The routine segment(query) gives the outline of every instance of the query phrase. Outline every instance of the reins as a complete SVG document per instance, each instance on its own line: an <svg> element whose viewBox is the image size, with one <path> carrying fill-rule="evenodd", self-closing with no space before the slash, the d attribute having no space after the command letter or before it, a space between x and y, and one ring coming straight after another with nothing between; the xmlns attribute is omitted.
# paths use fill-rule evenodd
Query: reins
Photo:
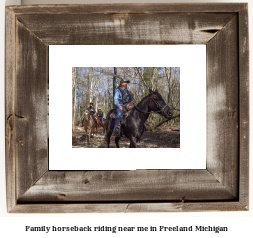
<svg viewBox="0 0 253 238"><path fill-rule="evenodd" d="M154 111L149 112L147 111L143 111L138 108L136 104L135 102L134 104L137 110L143 113L151 113L149 114L153 113L158 114L160 112L162 112L162 114L166 114L164 113L164 109L169 105L166 105L163 107L157 103L153 97L157 95L152 95L154 96L150 96L150 100L149 104L150 104L152 99L153 101L159 109L161 109L160 111L152 112ZM174 109L177 110L179 109Z"/></svg>

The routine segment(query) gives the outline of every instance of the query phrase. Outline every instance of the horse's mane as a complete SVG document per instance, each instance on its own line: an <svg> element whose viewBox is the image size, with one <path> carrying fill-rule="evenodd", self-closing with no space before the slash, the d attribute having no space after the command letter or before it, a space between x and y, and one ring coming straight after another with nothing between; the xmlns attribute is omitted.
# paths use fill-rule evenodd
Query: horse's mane
<svg viewBox="0 0 253 238"><path fill-rule="evenodd" d="M143 105L144 107L143 103L147 98L151 97L152 92L153 93L160 97L161 97L161 96L158 91L151 91L148 95L144 96L141 100L137 105L138 108L142 109Z"/></svg>
<svg viewBox="0 0 253 238"><path fill-rule="evenodd" d="M141 109L142 105L143 107L143 102L149 97L151 96L150 92L149 94L142 98L141 100L137 105L137 107Z"/></svg>

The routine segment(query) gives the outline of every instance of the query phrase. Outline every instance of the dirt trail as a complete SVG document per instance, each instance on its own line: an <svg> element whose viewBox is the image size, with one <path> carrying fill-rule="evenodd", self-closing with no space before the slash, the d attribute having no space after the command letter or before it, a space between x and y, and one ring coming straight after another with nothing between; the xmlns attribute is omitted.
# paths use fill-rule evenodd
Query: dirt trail
<svg viewBox="0 0 253 238"><path fill-rule="evenodd" d="M137 143L137 148L180 148L180 127L167 127L165 126L154 132L150 131L144 132L141 138L140 142ZM85 132L82 127L77 126L72 134L72 148L107 148L107 146L104 142L104 134L102 134L102 128L98 130L98 135L92 136L90 143L87 142ZM129 148L130 143L128 139L124 137L122 137L119 142L120 148ZM115 138L113 135L111 138L110 148L116 148L115 142Z"/></svg>

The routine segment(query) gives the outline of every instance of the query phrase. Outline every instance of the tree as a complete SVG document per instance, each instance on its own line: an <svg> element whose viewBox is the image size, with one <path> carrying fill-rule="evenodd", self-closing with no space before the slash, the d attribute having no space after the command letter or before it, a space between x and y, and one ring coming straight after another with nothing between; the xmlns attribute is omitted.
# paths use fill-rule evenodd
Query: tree
<svg viewBox="0 0 253 238"><path fill-rule="evenodd" d="M72 71L72 131L74 130L75 122L76 104L76 82L77 72L77 68L74 68L73 66Z"/></svg>
<svg viewBox="0 0 253 238"><path fill-rule="evenodd" d="M117 71L117 67L114 67L114 71L113 82L113 99L112 97L113 103L112 101L113 107L115 107L114 100L115 93L116 89L116 85Z"/></svg>

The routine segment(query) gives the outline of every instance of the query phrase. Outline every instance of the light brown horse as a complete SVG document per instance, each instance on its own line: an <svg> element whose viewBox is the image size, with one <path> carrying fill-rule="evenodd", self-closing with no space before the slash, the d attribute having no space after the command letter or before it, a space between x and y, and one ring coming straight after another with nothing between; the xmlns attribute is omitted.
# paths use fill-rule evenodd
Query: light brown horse
<svg viewBox="0 0 253 238"><path fill-rule="evenodd" d="M95 129L96 131L96 136L98 133L99 126L100 127L104 128L103 129L103 134L105 134L106 126L106 119L103 118L104 124L102 124L102 123L97 115L95 115L97 121L97 125Z"/></svg>
<svg viewBox="0 0 253 238"><path fill-rule="evenodd" d="M84 112L83 119L82 123L86 133L86 139L89 144L90 142L90 137L92 133L94 137L95 128L95 124L93 119L88 110L85 110Z"/></svg>

